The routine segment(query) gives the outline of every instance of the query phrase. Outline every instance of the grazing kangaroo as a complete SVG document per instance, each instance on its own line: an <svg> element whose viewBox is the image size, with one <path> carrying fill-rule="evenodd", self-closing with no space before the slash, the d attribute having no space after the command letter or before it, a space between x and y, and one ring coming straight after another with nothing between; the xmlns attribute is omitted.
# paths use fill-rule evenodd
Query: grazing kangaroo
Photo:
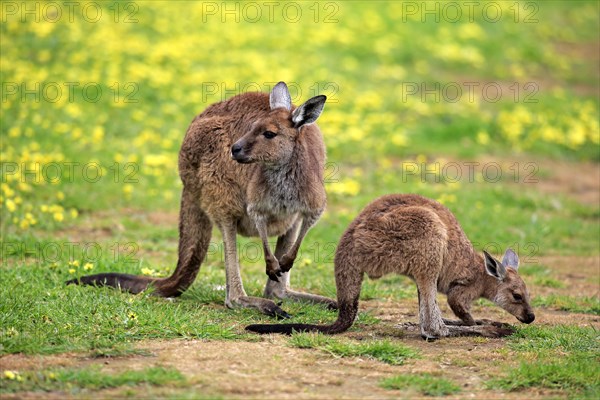
<svg viewBox="0 0 600 400"><path fill-rule="evenodd" d="M286 313L271 300L248 296L243 288L236 246L236 234L261 237L264 250L268 280L264 293L265 297L303 299L336 307L335 301L324 297L289 290L289 274L303 238L320 217L326 205L323 175L325 159L325 149L320 130L314 123L322 112L327 96L320 95L310 99L296 109L292 104L286 83L280 82L269 93L244 93L210 106L193 120L185 136L179 155L179 171L183 186L179 224L179 259L174 273L168 278L155 278L113 273L85 276L67 283L106 285L138 293L153 285L156 294L166 297L178 296L192 284L206 255L214 224L221 230L225 248L226 290L226 307L253 307L270 316L288 317ZM275 252L271 252L267 236L278 236Z"/></svg>
<svg viewBox="0 0 600 400"><path fill-rule="evenodd" d="M351 326L357 314L359 296L365 272L372 280L390 273L404 274L414 280L418 288L419 310L421 336L426 339L465 334L478 334L472 326L483 322L474 320L469 311L472 301L481 297L489 299L525 323L532 323L535 317L529 302L529 295L525 284L518 274L518 257L511 249L507 250L501 263L484 251L484 257L476 252L452 213L438 202L413 194L383 196L369 204L349 226L339 242L334 261L339 311L338 319L331 325L324 326L301 324L250 325L245 329L260 333L284 333L289 334L293 331L318 331L331 334L343 332ZM460 321L444 320L436 301L436 292L446 293L449 306ZM508 331L497 326L490 326L492 336L503 336Z"/></svg>

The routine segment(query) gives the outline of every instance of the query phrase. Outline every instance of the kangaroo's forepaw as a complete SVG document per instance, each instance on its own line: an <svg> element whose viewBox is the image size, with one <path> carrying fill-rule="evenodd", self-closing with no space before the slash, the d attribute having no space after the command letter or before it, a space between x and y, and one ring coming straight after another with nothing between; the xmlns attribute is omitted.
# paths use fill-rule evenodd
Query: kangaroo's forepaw
<svg viewBox="0 0 600 400"><path fill-rule="evenodd" d="M294 261L295 259L286 255L284 255L279 262L280 269L284 272L288 272L293 266Z"/></svg>
<svg viewBox="0 0 600 400"><path fill-rule="evenodd" d="M282 273L284 273L280 270L276 270L278 271L268 271L266 272L270 280L277 282L279 282L279 279L277 278L281 277Z"/></svg>
<svg viewBox="0 0 600 400"><path fill-rule="evenodd" d="M276 258L270 258L266 260L266 273L270 279L276 282L279 282L278 278L282 275L284 271L281 270L279 263Z"/></svg>

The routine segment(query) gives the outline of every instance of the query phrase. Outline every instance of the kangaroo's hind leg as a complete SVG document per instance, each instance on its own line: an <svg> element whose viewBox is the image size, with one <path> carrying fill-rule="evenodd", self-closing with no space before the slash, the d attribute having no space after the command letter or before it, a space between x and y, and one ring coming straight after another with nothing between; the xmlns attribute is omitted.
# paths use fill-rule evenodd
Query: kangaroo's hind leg
<svg viewBox="0 0 600 400"><path fill-rule="evenodd" d="M325 304L332 309L337 309L337 301L323 296L295 291L290 289L290 271L284 273L280 276L278 282L268 279L264 292L264 297L282 299L287 298L306 301L314 303ZM275 252L275 256L279 261L292 247L297 239L301 221L297 221L286 233L278 237Z"/></svg>
<svg viewBox="0 0 600 400"><path fill-rule="evenodd" d="M448 336L449 332L442 318L441 312L436 300L437 289L436 284L437 279L432 279L429 277L421 279L416 279L417 288L418 288L419 311L421 335L426 340L431 340L443 337Z"/></svg>
<svg viewBox="0 0 600 400"><path fill-rule="evenodd" d="M248 296L244 289L240 273L236 239L237 230L235 221L227 221L219 223L219 227L222 233L225 249L226 287L226 306L230 308L243 307L255 308L267 315L284 318L290 317L289 315L271 300L257 297Z"/></svg>

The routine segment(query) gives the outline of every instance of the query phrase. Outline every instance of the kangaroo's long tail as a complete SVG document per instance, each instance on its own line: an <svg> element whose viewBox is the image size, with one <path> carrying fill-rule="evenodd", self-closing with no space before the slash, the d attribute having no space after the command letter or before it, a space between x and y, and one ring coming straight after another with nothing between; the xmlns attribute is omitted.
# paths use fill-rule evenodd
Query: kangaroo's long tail
<svg viewBox="0 0 600 400"><path fill-rule="evenodd" d="M164 297L173 297L178 296L186 290L193 282L200 268L201 263L206 255L210 242L212 230L212 223L207 215L200 207L197 194L184 187L182 195L179 225L179 256L177 266L172 275L167 278L156 278L118 273L105 273L80 277L66 282L66 284L77 284L115 287L133 293L140 293L152 285L155 289L155 293Z"/></svg>

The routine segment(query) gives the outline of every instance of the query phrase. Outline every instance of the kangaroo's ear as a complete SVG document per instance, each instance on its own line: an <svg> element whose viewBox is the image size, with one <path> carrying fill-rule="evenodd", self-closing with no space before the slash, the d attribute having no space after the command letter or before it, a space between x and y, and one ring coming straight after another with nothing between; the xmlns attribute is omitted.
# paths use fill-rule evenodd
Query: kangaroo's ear
<svg viewBox="0 0 600 400"><path fill-rule="evenodd" d="M278 108L284 108L289 111L291 108L291 99L287 85L283 82L278 82L275 86L270 93L270 106L271 110Z"/></svg>
<svg viewBox="0 0 600 400"><path fill-rule="evenodd" d="M294 127L298 128L304 125L312 123L316 121L322 112L323 110L326 99L326 95L319 95L308 100L303 104L294 110L292 114L292 122L294 123Z"/></svg>
<svg viewBox="0 0 600 400"><path fill-rule="evenodd" d="M514 270L518 270L519 264L519 260L518 256L511 248L507 249L503 257L502 261L502 265L507 268L513 268Z"/></svg>
<svg viewBox="0 0 600 400"><path fill-rule="evenodd" d="M490 276L494 277L499 280L503 280L506 275L506 271L505 267L488 253L484 250L483 252L485 257L485 267L486 271Z"/></svg>

